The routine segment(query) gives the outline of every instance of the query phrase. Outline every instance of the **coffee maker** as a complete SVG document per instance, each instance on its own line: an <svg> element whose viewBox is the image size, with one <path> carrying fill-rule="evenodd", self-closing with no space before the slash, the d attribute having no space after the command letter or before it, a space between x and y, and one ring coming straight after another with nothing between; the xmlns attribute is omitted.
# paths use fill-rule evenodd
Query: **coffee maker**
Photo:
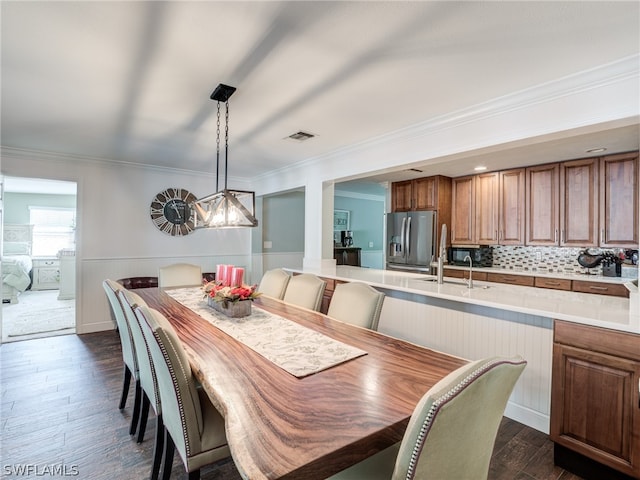
<svg viewBox="0 0 640 480"><path fill-rule="evenodd" d="M343 230L342 232L341 230L341 243L343 247L349 247L353 245L353 240L352 231Z"/></svg>

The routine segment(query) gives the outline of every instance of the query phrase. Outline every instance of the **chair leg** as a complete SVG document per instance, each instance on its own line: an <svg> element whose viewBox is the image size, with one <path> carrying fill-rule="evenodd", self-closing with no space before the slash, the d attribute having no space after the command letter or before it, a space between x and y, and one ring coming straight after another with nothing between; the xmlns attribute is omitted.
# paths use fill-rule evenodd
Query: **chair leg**
<svg viewBox="0 0 640 480"><path fill-rule="evenodd" d="M146 393L142 390L142 405L139 419L137 429L138 434L137 437L137 443L141 443L144 439L144 436L149 413L150 402Z"/></svg>
<svg viewBox="0 0 640 480"><path fill-rule="evenodd" d="M119 405L120 410L124 409L129 389L131 377L131 372L126 364L124 365L123 388Z"/></svg>
<svg viewBox="0 0 640 480"><path fill-rule="evenodd" d="M197 469L197 470L188 473L188 480L200 480L200 469Z"/></svg>
<svg viewBox="0 0 640 480"><path fill-rule="evenodd" d="M163 461L162 476L162 480L170 480L171 472L172 468L175 449L175 445L167 429L164 427L164 448Z"/></svg>
<svg viewBox="0 0 640 480"><path fill-rule="evenodd" d="M137 427L140 415L141 404L142 390L139 380L136 380L135 389L134 408L133 410L131 424L129 434L134 435Z"/></svg>
<svg viewBox="0 0 640 480"><path fill-rule="evenodd" d="M156 416L156 431L154 447L152 472L150 480L158 480L161 465L162 461L164 442L165 429L163 423L161 414Z"/></svg>

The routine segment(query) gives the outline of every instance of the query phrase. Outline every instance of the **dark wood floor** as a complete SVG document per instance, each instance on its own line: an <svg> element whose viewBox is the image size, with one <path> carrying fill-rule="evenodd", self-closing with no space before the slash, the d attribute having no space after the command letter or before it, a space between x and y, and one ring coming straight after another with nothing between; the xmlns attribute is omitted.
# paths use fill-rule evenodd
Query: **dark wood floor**
<svg viewBox="0 0 640 480"><path fill-rule="evenodd" d="M131 395L123 412L117 409L122 379L122 362L117 331L111 331L79 336L71 335L3 344L0 348L1 409L0 424L2 435L0 454L2 478L63 478L62 472L79 479L146 479L150 472L155 422L151 417L145 441L137 445L128 434L132 404ZM578 480L580 478L552 465L552 444L546 435L505 418L501 426L495 446L489 477L496 480L517 480L546 479ZM203 469L202 480L235 480L241 478L230 459ZM186 478L184 468L177 454L171 478ZM19 468L30 470L31 475L20 474ZM58 475L47 474L57 469Z"/></svg>

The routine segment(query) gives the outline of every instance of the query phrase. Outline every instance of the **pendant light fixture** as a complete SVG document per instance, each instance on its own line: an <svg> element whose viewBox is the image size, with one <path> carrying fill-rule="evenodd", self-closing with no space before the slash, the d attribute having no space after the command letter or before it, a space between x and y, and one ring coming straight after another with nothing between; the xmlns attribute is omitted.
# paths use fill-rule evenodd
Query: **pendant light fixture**
<svg viewBox="0 0 640 480"><path fill-rule="evenodd" d="M234 190L227 189L228 151L229 123L229 98L237 89L220 83L209 97L217 102L217 131L216 166L216 193L197 200L193 203L195 212L195 228L221 228L254 227L259 224L255 216L255 193L250 191ZM225 106L225 151L224 188L219 190L220 156L220 112L222 102Z"/></svg>

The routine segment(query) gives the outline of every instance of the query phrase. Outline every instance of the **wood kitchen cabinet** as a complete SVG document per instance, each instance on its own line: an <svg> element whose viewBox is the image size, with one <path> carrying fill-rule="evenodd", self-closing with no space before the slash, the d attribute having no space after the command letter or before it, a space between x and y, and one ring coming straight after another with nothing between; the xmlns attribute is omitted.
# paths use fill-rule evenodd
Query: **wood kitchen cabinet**
<svg viewBox="0 0 640 480"><path fill-rule="evenodd" d="M638 248L638 219L639 215L638 208L639 201L638 186L638 152L625 154L613 155L601 158L600 165L600 245L604 247Z"/></svg>
<svg viewBox="0 0 640 480"><path fill-rule="evenodd" d="M526 245L558 245L559 208L559 164L549 164L526 168Z"/></svg>
<svg viewBox="0 0 640 480"><path fill-rule="evenodd" d="M523 286L534 286L534 277L529 276L508 274L498 273L488 273L487 277L487 281L492 282L509 284Z"/></svg>
<svg viewBox="0 0 640 480"><path fill-rule="evenodd" d="M580 280L573 280L572 285L572 290L576 292L590 293L595 294L616 296L629 298L629 290L624 285L601 282L597 282Z"/></svg>
<svg viewBox="0 0 640 480"><path fill-rule="evenodd" d="M444 268L444 275L445 277L465 279L468 280L469 278L469 270L467 269L461 270L463 269L458 269ZM474 280L483 281L487 281L487 273L483 272L473 271L472 276Z"/></svg>
<svg viewBox="0 0 640 480"><path fill-rule="evenodd" d="M599 190L598 186L599 168L598 158L591 158L560 163L560 246L587 247L593 247L598 246L598 200Z"/></svg>
<svg viewBox="0 0 640 480"><path fill-rule="evenodd" d="M447 184L450 184L450 178L441 176L433 176L392 183L392 211L395 212L425 210L438 210L440 197L450 194L450 187L447 188ZM449 192L442 192L443 188L449 191Z"/></svg>
<svg viewBox="0 0 640 480"><path fill-rule="evenodd" d="M524 245L524 237L525 169L513 169L509 170L475 175L471 181L466 176L454 180L455 196L453 214L456 218L454 225L454 235L452 243L461 243L487 245ZM472 201L468 199L469 194L474 196Z"/></svg>
<svg viewBox="0 0 640 480"><path fill-rule="evenodd" d="M334 258L336 261L336 265L345 265L361 267L361 247L338 247L334 249Z"/></svg>
<svg viewBox="0 0 640 480"><path fill-rule="evenodd" d="M502 245L524 245L525 241L525 168L500 171L498 214L498 221L499 225L498 236L498 243Z"/></svg>
<svg viewBox="0 0 640 480"><path fill-rule="evenodd" d="M475 233L474 229L475 219L475 176L456 177L452 181L452 209L451 218L452 226L450 235L452 244L463 245L468 245L475 244Z"/></svg>
<svg viewBox="0 0 640 480"><path fill-rule="evenodd" d="M437 213L436 220L437 222L436 227L437 237L435 249L437 253L439 246L440 232L444 223L451 229L452 178L438 175L411 180L398 182L393 182L391 188L391 196L392 212L412 211L423 210L435 210Z"/></svg>
<svg viewBox="0 0 640 480"><path fill-rule="evenodd" d="M475 243L485 245L493 245L498 243L499 219L499 191L500 177L498 172L492 172L490 173L480 174L475 176L475 212L474 225L470 228L475 234Z"/></svg>
<svg viewBox="0 0 640 480"><path fill-rule="evenodd" d="M627 476L617 478L640 478L640 395L639 391L640 371L640 335L604 329L561 321L554 321L550 438L555 443L554 456L556 464L587 479L614 478L621 473Z"/></svg>

